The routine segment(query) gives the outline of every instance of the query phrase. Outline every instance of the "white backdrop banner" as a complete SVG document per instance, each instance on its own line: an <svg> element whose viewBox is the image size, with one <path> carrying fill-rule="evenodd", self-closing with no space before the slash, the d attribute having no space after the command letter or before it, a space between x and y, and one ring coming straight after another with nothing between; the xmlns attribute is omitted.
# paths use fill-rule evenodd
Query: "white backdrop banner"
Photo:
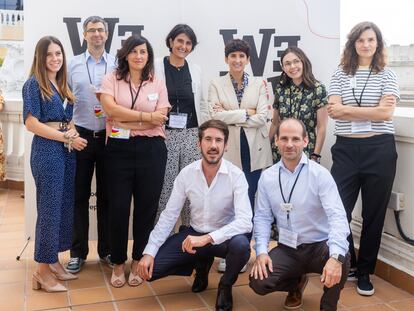
<svg viewBox="0 0 414 311"><path fill-rule="evenodd" d="M75 0L67 1L45 0L25 0L25 66L28 73L32 60L36 43L44 35L54 35L62 41L68 59L85 51L86 47L82 33L82 23L89 15L100 15L109 23L109 37L106 44L106 50L115 55L124 40L132 34L140 34L146 37L153 46L156 58L169 54L164 39L172 27L178 23L187 23L193 28L200 43L189 57L191 61L200 65L203 71L204 90L207 90L209 80L227 69L224 59L224 44L228 39L239 38L248 41L252 47L250 67L246 70L255 76L263 76L270 82L274 81L281 71L279 58L284 49L290 46L298 46L303 49L312 62L314 75L326 85L338 63L339 57L339 0L260 0L256 1L238 0L144 0L140 1L120 0L113 2ZM25 191L26 235L33 238L36 216L36 192L29 164L30 154L30 147L32 136L28 133L25 139L26 156L25 167ZM95 201L92 197L90 213L91 224L90 229L91 239L96 238Z"/></svg>

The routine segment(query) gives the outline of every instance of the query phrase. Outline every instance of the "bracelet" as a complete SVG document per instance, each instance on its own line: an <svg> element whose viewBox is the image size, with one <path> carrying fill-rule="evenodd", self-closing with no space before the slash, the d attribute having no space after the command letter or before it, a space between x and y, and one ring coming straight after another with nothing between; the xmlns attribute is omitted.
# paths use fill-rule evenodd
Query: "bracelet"
<svg viewBox="0 0 414 311"><path fill-rule="evenodd" d="M315 158L320 159L322 156L320 154L316 153L312 153L311 156L312 157L317 157Z"/></svg>

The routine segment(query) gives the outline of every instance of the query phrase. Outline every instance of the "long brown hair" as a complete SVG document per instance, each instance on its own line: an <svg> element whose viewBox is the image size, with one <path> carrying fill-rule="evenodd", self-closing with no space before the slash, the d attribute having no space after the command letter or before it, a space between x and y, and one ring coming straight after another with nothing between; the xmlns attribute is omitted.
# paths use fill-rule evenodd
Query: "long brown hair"
<svg viewBox="0 0 414 311"><path fill-rule="evenodd" d="M285 49L282 54L280 58L280 62L283 68L283 60L285 56L289 53L293 53L299 58L302 63L303 67L302 72L302 81L306 88L311 89L315 88L315 84L318 82L313 75L311 62L304 52L299 47L292 46ZM280 79L280 85L287 85L292 80L283 70Z"/></svg>
<svg viewBox="0 0 414 311"><path fill-rule="evenodd" d="M370 67L374 73L378 73L380 71L385 68L386 62L386 56L383 38L380 30L377 25L371 22L361 22L353 27L351 31L347 36L348 40L347 41L342 55L340 64L346 74L350 75L354 75L359 66L358 61L358 55L355 48L355 44L358 39L364 31L371 29L375 32L377 41L377 48L373 56Z"/></svg>
<svg viewBox="0 0 414 311"><path fill-rule="evenodd" d="M29 76L34 76L38 82L40 87L40 91L43 98L50 100L54 94L52 84L49 80L47 73L46 61L48 49L51 43L57 44L60 48L62 52L63 60L62 65L58 72L57 71L56 79L59 93L62 98L67 98L68 102L73 103L75 102L75 97L69 88L67 82L67 67L65 54L64 49L62 44L56 37L50 36L45 36L40 39L36 45L35 52Z"/></svg>

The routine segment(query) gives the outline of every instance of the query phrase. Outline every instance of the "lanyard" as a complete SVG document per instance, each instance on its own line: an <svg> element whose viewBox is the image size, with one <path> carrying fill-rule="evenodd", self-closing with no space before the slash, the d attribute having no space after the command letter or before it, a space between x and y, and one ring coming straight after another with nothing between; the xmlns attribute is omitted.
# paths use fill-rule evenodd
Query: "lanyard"
<svg viewBox="0 0 414 311"><path fill-rule="evenodd" d="M292 195L293 191L295 187L299 177L304 166L304 164L302 164L297 176L295 180L289 195L288 201L286 201L286 199L283 193L282 185L281 180L281 165L279 168L279 186L281 195L284 202L285 203L290 203L290 202Z"/></svg>
<svg viewBox="0 0 414 311"><path fill-rule="evenodd" d="M369 79L371 75L372 71L372 68L370 68L369 74L367 78L364 86L361 92L359 100L359 102L355 95L355 87L352 88L352 90L353 96L355 100L359 107L361 107L362 97L364 93L366 87ZM355 78L356 80L356 75Z"/></svg>
<svg viewBox="0 0 414 311"><path fill-rule="evenodd" d="M95 85L92 82L92 80L89 68L87 59L86 58L86 52L85 54L85 64L86 66L89 79L91 85ZM104 75L106 75L107 71L107 63L105 60L105 68Z"/></svg>
<svg viewBox="0 0 414 311"><path fill-rule="evenodd" d="M143 80L141 80L138 90L134 98L133 91L131 82L129 79L129 86L131 97L131 109L130 107L131 111L134 107L137 100L137 99L142 87Z"/></svg>

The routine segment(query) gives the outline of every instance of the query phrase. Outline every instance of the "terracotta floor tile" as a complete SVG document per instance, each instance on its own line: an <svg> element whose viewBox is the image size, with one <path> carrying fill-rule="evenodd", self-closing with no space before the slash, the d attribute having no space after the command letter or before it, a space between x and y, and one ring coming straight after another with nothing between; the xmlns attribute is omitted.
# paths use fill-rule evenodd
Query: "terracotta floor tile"
<svg viewBox="0 0 414 311"><path fill-rule="evenodd" d="M203 303L201 299L196 294L192 293L186 293L182 294L176 294L159 296L159 299L164 307L166 311L176 311L183 310L196 309L206 307Z"/></svg>
<svg viewBox="0 0 414 311"><path fill-rule="evenodd" d="M393 302L387 303L396 310L399 311L410 311L414 310L414 298L410 298L412 299L407 299Z"/></svg>
<svg viewBox="0 0 414 311"><path fill-rule="evenodd" d="M375 295L371 296L362 296L358 294L357 293L355 289L351 288L345 288L341 291L340 302L340 303L346 307L355 307L360 306L377 304L381 303L381 300L376 297Z"/></svg>
<svg viewBox="0 0 414 311"><path fill-rule="evenodd" d="M24 310L24 301L23 296L19 299L10 299L4 300L0 299L0 310Z"/></svg>
<svg viewBox="0 0 414 311"><path fill-rule="evenodd" d="M70 300L73 306L74 305L78 305L95 303L104 302L108 302L112 300L109 292L107 288L105 287L100 287L96 288L92 288L77 290L73 290L69 291Z"/></svg>
<svg viewBox="0 0 414 311"><path fill-rule="evenodd" d="M181 278L169 279L160 279L150 283L151 286L157 295L162 295L174 293L178 293L189 292L191 291L191 287L185 279L184 277L179 277Z"/></svg>
<svg viewBox="0 0 414 311"><path fill-rule="evenodd" d="M413 297L409 293L398 288L394 286L389 283L382 280L376 277L374 285L375 289L375 297L379 298L380 299L384 302L392 301L396 300L400 300ZM414 306L413 309L414 311Z"/></svg>
<svg viewBox="0 0 414 311"><path fill-rule="evenodd" d="M10 269L8 270L0 270L0 284L10 283L19 282L24 282L26 277L26 273L24 269Z"/></svg>
<svg viewBox="0 0 414 311"><path fill-rule="evenodd" d="M394 311L393 309L385 304L376 304L378 305L373 305L359 307L353 308L352 307L352 311Z"/></svg>
<svg viewBox="0 0 414 311"><path fill-rule="evenodd" d="M155 297L148 297L144 298L136 299L120 301L117 302L117 306L119 311L136 311L140 310L151 311L159 311L163 310L158 302Z"/></svg>
<svg viewBox="0 0 414 311"><path fill-rule="evenodd" d="M100 287L104 285L105 285L105 280L103 274L94 272L88 273L82 271L82 272L75 275L78 276L78 279L70 281L68 281L68 288L71 290L89 288Z"/></svg>
<svg viewBox="0 0 414 311"><path fill-rule="evenodd" d="M27 296L26 307L28 311L34 310L47 309L65 307L69 305L67 294L65 291L61 293L44 293L40 295L31 296Z"/></svg>
<svg viewBox="0 0 414 311"><path fill-rule="evenodd" d="M110 289L115 300L122 300L135 298L148 297L153 296L153 293L150 289L148 284L144 282L140 285L136 287L132 287L127 284L124 286L120 288L115 288L111 286Z"/></svg>
<svg viewBox="0 0 414 311"><path fill-rule="evenodd" d="M109 302L107 303L103 303L89 304L80 306L76 306L72 307L72 311L114 311L116 310L113 302Z"/></svg>

